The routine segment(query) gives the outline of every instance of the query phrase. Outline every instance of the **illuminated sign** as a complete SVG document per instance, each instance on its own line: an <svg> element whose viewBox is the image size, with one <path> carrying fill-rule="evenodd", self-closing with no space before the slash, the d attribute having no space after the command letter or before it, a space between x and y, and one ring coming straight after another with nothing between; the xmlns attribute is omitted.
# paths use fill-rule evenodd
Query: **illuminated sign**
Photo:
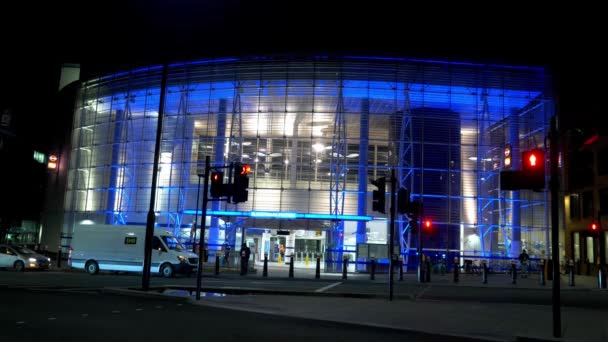
<svg viewBox="0 0 608 342"><path fill-rule="evenodd" d="M46 162L46 158L45 154L37 151L34 151L33 155L33 159L38 162L42 164L43 164Z"/></svg>

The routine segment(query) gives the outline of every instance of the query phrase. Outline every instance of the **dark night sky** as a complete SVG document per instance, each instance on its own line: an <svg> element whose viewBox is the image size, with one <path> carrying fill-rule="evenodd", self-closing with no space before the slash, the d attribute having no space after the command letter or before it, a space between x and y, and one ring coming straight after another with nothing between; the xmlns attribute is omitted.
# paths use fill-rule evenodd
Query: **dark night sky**
<svg viewBox="0 0 608 342"><path fill-rule="evenodd" d="M81 63L85 73L131 67L135 64L239 55L296 54L312 55L319 54L332 55L349 54L433 58L448 60L548 66L557 79L556 86L559 93L560 109L572 119L563 123L569 126L593 126L590 118L600 116L604 111L599 102L606 96L606 91L598 86L606 80L606 69L598 65L608 59L598 46L606 41L600 30L599 10L567 8L564 15L556 14L560 9L533 8L511 2L492 6L508 5L510 8L452 5L448 8L435 2L423 7L404 2L390 4L362 2L342 2L343 7L327 7L330 1L322 2L214 1L154 0L142 1L125 0L120 2L106 1L63 2L59 6L54 2L35 4L23 2L18 6L5 1L0 7L2 93L0 97L0 108L11 107L19 117L46 116L43 103L56 92L58 66L64 62Z"/></svg>

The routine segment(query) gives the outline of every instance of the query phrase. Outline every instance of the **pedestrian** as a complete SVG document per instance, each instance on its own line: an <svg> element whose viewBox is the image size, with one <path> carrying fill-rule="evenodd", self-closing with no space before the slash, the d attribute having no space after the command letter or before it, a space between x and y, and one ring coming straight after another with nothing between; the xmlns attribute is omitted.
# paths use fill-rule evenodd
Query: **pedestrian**
<svg viewBox="0 0 608 342"><path fill-rule="evenodd" d="M225 267L229 267L229 260L230 250L230 246L226 241L222 247L224 258L224 265Z"/></svg>
<svg viewBox="0 0 608 342"><path fill-rule="evenodd" d="M523 278L527 278L528 274L529 259L529 255L527 253L525 249L523 249L521 254L519 255L519 259L521 267L521 277Z"/></svg>
<svg viewBox="0 0 608 342"><path fill-rule="evenodd" d="M241 259L241 275L246 275L248 270L248 263L251 252L249 247L244 243L243 242L240 253Z"/></svg>

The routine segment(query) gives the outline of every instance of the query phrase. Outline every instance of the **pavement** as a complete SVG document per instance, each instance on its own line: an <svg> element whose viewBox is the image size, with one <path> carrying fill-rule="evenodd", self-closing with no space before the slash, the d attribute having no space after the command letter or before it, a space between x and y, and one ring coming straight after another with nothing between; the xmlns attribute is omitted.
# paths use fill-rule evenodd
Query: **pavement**
<svg viewBox="0 0 608 342"><path fill-rule="evenodd" d="M196 300L196 288L164 288L145 292L132 289L105 289L110 292L132 295L157 296L170 296L196 304L284 316L297 317L314 321L320 320L403 330L419 333L445 337L447 341L458 337L478 341L567 341L608 342L608 308L560 307L561 319L557 325L561 328L558 337L554 337L553 306L547 305L478 302L449 300L431 300L414 297L395 297L391 300L374 296L362 298L343 293L333 293L330 297L323 290L305 295L287 292L273 293L249 291L244 294L226 294L220 290L216 293L200 293L200 299ZM454 283L452 275L432 276L432 286L449 286L522 288L542 288L551 291L551 280L541 287L537 275L519 279L515 286L507 275L493 275L487 284L483 284L478 275L460 275L458 283ZM589 276L576 276L575 286L568 286L568 276L561 275L561 291L581 291L581 296L587 291L597 291L608 296L608 290L597 288L597 278ZM273 265L268 268L269 277L288 278L288 268L284 265ZM335 287L343 281L340 273L323 273L321 278L336 280L327 287ZM314 269L295 269L298 277L314 277ZM349 274L349 279L356 280L369 279L369 274ZM247 277L262 277L261 268ZM405 277L416 277L410 273Z"/></svg>

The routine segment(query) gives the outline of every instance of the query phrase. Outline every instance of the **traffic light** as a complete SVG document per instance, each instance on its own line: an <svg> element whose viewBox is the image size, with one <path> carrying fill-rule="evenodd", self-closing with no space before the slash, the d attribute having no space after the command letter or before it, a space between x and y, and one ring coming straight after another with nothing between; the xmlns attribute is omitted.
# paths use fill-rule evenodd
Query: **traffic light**
<svg viewBox="0 0 608 342"><path fill-rule="evenodd" d="M429 219L425 219L423 223L423 226L425 230L430 230L432 227L432 221Z"/></svg>
<svg viewBox="0 0 608 342"><path fill-rule="evenodd" d="M534 149L522 152L522 182L526 189L541 190L545 189L545 155L543 150L539 149Z"/></svg>
<svg viewBox="0 0 608 342"><path fill-rule="evenodd" d="M219 171L213 171L211 174L211 179L210 192L212 197L215 198L221 197L223 195L224 189L223 179L224 173Z"/></svg>
<svg viewBox="0 0 608 342"><path fill-rule="evenodd" d="M47 168L52 170L57 169L58 163L58 159L57 155L53 154L50 154L48 158Z"/></svg>
<svg viewBox="0 0 608 342"><path fill-rule="evenodd" d="M373 196L372 207L373 211L376 211L385 214L385 203L386 181L386 177L382 177L375 180L372 180L371 183L376 186L379 190L373 190Z"/></svg>
<svg viewBox="0 0 608 342"><path fill-rule="evenodd" d="M595 222L590 223L590 226L589 227L592 232L598 232L599 230L599 225L598 223L594 221Z"/></svg>
<svg viewBox="0 0 608 342"><path fill-rule="evenodd" d="M510 190L531 189L537 191L541 191L545 189L545 154L543 150L539 149L533 149L522 152L522 169L514 171L510 170L505 170L500 172L500 186L501 190Z"/></svg>
<svg viewBox="0 0 608 342"><path fill-rule="evenodd" d="M233 203L247 202L248 198L248 192L249 180L248 175L251 169L250 165L246 164L236 163L234 167L234 175L233 190L232 199Z"/></svg>
<svg viewBox="0 0 608 342"><path fill-rule="evenodd" d="M397 209L398 213L402 214L406 214L408 212L410 200L409 190L405 188L400 188L398 191L398 200Z"/></svg>

